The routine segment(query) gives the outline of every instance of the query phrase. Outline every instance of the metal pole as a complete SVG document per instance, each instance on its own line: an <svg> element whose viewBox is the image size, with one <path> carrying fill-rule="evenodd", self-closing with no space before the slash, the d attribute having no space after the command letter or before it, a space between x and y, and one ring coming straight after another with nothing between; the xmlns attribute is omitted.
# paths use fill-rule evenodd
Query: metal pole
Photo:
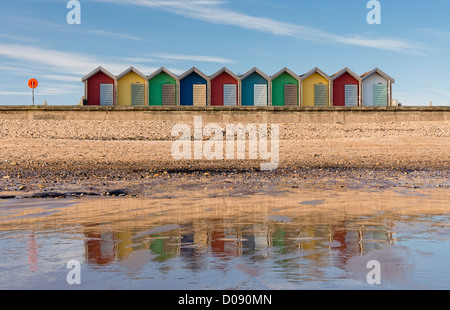
<svg viewBox="0 0 450 310"><path fill-rule="evenodd" d="M34 107L34 88L32 88L32 101ZM33 84L33 86L34 86L34 85Z"/></svg>

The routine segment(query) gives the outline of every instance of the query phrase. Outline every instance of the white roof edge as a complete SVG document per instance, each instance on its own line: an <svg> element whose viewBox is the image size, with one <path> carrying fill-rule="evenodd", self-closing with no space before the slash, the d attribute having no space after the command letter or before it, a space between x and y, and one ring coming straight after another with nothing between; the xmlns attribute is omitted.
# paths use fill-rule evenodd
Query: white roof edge
<svg viewBox="0 0 450 310"><path fill-rule="evenodd" d="M272 80L271 79L270 76L269 76L260 70L259 68L255 67L248 71L243 75L239 78L242 80L243 80L250 76L251 74L256 73L258 74L268 81Z"/></svg>
<svg viewBox="0 0 450 310"><path fill-rule="evenodd" d="M179 76L179 80L181 80L185 78L191 74L195 72L207 81L209 81L210 78L204 73L202 71L195 67L192 67L192 68L188 70L181 75Z"/></svg>
<svg viewBox="0 0 450 310"><path fill-rule="evenodd" d="M395 83L395 79L390 76L383 71L377 67L377 68L374 69L366 73L361 76L362 80L364 80L370 76L376 73L380 75L386 79L392 81L390 82Z"/></svg>
<svg viewBox="0 0 450 310"><path fill-rule="evenodd" d="M116 80L116 76L101 66L98 67L82 78L82 82L84 82L93 76L100 72L104 73L105 74L109 77L114 80Z"/></svg>
<svg viewBox="0 0 450 310"><path fill-rule="evenodd" d="M136 73L138 75L144 79L147 79L147 76L135 68L135 67L132 66L130 67L116 77L117 79L118 80L122 78L128 74L132 72Z"/></svg>
<svg viewBox="0 0 450 310"><path fill-rule="evenodd" d="M147 76L147 80L151 80L152 79L161 73L163 73L163 72L167 74L173 78L177 81L179 81L179 77L168 69L164 67L161 67L153 73L151 75Z"/></svg>
<svg viewBox="0 0 450 310"><path fill-rule="evenodd" d="M335 74L331 76L331 78L333 81L340 77L341 76L345 73L347 73L349 74L357 80L360 81L362 81L362 78L357 74L353 71L351 70L347 67L345 67L345 68L339 71Z"/></svg>
<svg viewBox="0 0 450 310"><path fill-rule="evenodd" d="M332 82L332 80L330 76L323 71L317 67L316 67L311 70L303 75L301 77L302 80L306 79L310 76L315 73L317 73L326 79L330 82Z"/></svg>
<svg viewBox="0 0 450 310"><path fill-rule="evenodd" d="M285 67L279 71L272 76L271 75L271 80L273 80L279 77L281 74L286 73L287 73L296 79L300 82L301 80L300 76L294 73L293 71L286 67Z"/></svg>
<svg viewBox="0 0 450 310"><path fill-rule="evenodd" d="M212 75L210 76L210 80L212 80L214 79L221 74L225 72L230 75L235 79L238 81L240 81L240 77L227 68L225 67L222 68Z"/></svg>

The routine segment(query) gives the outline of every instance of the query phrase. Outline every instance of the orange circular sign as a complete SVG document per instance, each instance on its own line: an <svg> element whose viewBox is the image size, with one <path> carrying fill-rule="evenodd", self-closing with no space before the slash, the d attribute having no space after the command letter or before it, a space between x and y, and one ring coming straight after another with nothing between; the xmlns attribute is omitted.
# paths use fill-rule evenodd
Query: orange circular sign
<svg viewBox="0 0 450 310"><path fill-rule="evenodd" d="M30 79L28 82L28 86L33 89L37 88L38 84L38 81L35 79Z"/></svg>

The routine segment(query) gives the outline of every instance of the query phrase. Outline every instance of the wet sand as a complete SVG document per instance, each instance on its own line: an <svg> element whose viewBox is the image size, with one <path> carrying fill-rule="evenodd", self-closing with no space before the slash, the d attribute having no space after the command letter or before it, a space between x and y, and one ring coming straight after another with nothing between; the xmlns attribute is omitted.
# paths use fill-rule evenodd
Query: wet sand
<svg viewBox="0 0 450 310"><path fill-rule="evenodd" d="M172 159L171 146L177 137L171 137L171 129L177 123L168 121L65 121L45 120L39 121L1 120L0 125L0 198L55 198L93 195L130 196L138 197L156 195L176 196L179 190L195 191L210 190L233 196L259 193L274 194L289 190L309 188L381 188L392 187L449 189L450 150L450 122L426 122L359 124L280 124L279 168L270 172L260 171L261 160L191 160L177 161Z"/></svg>
<svg viewBox="0 0 450 310"><path fill-rule="evenodd" d="M17 199L4 201L0 206L0 251L2 259L0 289L168 289L218 289L222 290L277 289L448 289L449 273L443 271L448 260L449 236L448 191L436 189L389 189L376 190L337 190L304 189L277 196L255 195L240 197L218 197L205 199L203 192L181 191L178 197L168 198L161 195L149 198L92 198L51 200L45 199ZM375 287L367 283L367 261L376 260L382 264L381 283ZM67 261L79 261L82 272L82 283L75 287L67 283Z"/></svg>

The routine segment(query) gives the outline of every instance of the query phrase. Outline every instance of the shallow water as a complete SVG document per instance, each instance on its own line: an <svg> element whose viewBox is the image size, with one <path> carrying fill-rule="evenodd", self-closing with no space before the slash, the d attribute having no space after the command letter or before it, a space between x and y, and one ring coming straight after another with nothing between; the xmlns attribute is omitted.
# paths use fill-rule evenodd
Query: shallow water
<svg viewBox="0 0 450 310"><path fill-rule="evenodd" d="M0 289L257 289L450 289L450 219L449 194L443 189L403 190L364 191L314 190L292 192L278 196L252 195L237 197L220 196L206 199L206 195L181 193L174 199L160 198L146 199L126 198L114 199L40 200L7 200L0 202ZM66 279L68 272L67 263L73 259L81 263L81 285L69 285ZM381 268L380 276L381 284L369 284L367 263L372 260L379 261Z"/></svg>

